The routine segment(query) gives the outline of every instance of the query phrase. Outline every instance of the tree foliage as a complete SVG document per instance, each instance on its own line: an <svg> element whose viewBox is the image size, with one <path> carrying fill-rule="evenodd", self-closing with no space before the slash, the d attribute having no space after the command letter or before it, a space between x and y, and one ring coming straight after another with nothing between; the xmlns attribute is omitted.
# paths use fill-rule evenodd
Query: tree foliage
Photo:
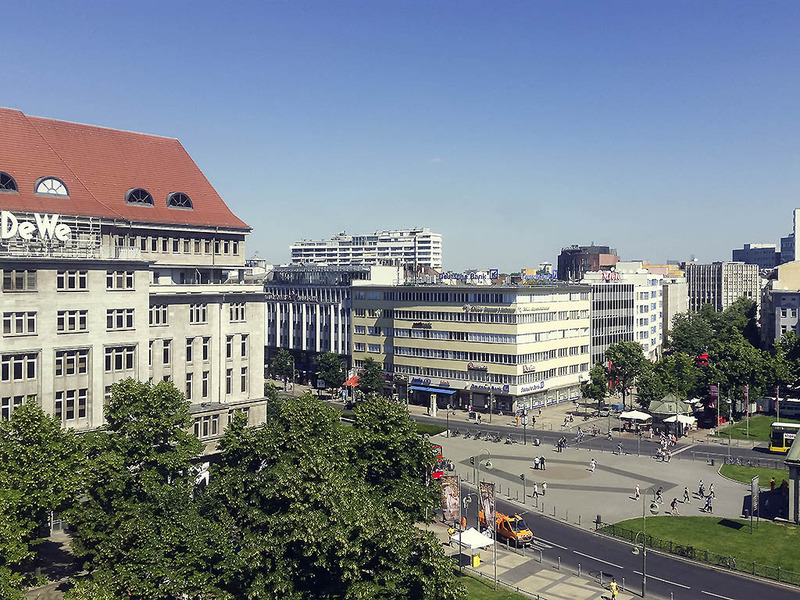
<svg viewBox="0 0 800 600"><path fill-rule="evenodd" d="M383 390L384 384L382 365L370 357L368 357L363 361L362 370L359 375L358 389L366 395L380 394Z"/></svg>
<svg viewBox="0 0 800 600"><path fill-rule="evenodd" d="M333 352L328 352L319 356L317 360L317 375L325 381L327 388L340 388L347 378L347 374L344 364L344 359L339 355Z"/></svg>
<svg viewBox="0 0 800 600"><path fill-rule="evenodd" d="M583 383L581 387L582 393L584 397L596 401L600 407L603 401L608 394L609 389L608 384L608 377L606 369L600 364L593 367L590 371L590 381Z"/></svg>
<svg viewBox="0 0 800 600"><path fill-rule="evenodd" d="M285 377L291 379L293 378L295 365L292 355L286 349L282 348L278 350L272 362L272 366L275 373L278 377Z"/></svg>
<svg viewBox="0 0 800 600"><path fill-rule="evenodd" d="M650 367L650 363L644 355L642 346L638 343L633 341L625 341L610 345L604 356L610 363L610 376L618 380L619 385L622 389L624 405L628 389L634 385L638 377Z"/></svg>

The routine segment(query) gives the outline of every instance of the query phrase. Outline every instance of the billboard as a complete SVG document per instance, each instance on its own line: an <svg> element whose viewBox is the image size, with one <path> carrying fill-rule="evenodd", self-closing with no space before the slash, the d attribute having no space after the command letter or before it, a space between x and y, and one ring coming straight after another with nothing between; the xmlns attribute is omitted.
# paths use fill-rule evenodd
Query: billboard
<svg viewBox="0 0 800 600"><path fill-rule="evenodd" d="M494 483L486 482L479 482L479 490L481 503L480 507L484 514L487 525L495 523L495 496Z"/></svg>
<svg viewBox="0 0 800 600"><path fill-rule="evenodd" d="M442 493L442 503L443 517L444 521L449 521L456 522L459 518L459 514L460 498L458 476L452 475L447 475L440 478Z"/></svg>

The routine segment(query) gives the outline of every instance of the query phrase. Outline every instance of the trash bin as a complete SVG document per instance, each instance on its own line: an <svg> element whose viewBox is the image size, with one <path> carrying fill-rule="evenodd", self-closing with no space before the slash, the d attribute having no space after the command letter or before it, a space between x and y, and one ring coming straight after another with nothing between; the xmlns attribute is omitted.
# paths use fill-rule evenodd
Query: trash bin
<svg viewBox="0 0 800 600"><path fill-rule="evenodd" d="M480 556L479 554L475 554L473 555L472 556L472 568L476 568L480 566Z"/></svg>

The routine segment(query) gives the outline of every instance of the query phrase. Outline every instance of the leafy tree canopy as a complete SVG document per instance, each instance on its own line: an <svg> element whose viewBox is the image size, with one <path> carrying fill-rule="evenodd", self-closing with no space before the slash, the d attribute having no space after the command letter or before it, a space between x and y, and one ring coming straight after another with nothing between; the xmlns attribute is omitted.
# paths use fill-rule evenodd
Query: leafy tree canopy
<svg viewBox="0 0 800 600"><path fill-rule="evenodd" d="M344 366L344 358L333 352L327 352L318 357L317 362L317 370L318 376L325 380L327 388L339 388L346 381L347 373Z"/></svg>
<svg viewBox="0 0 800 600"><path fill-rule="evenodd" d="M282 348L278 350L272 362L273 370L277 376L282 377L292 378L295 365L291 354L286 349Z"/></svg>
<svg viewBox="0 0 800 600"><path fill-rule="evenodd" d="M645 371L651 367L650 363L644 355L643 348L639 343L632 341L625 341L610 345L604 356L610 363L611 376L618 379L623 393L623 405L625 402L626 394L628 390Z"/></svg>
<svg viewBox="0 0 800 600"><path fill-rule="evenodd" d="M608 378L606 370L602 365L598 364L593 367L590 371L590 381L583 383L581 387L582 391L584 397L594 400L600 405L607 395L609 390L608 383Z"/></svg>
<svg viewBox="0 0 800 600"><path fill-rule="evenodd" d="M359 375L358 388L366 395L372 395L382 393L384 385L383 373L381 364L370 357L368 357L363 361L362 370Z"/></svg>

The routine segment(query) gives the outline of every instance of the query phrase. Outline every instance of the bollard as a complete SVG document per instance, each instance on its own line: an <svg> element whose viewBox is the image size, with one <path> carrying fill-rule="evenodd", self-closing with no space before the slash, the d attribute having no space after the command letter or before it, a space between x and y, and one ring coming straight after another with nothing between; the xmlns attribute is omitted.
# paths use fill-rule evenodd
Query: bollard
<svg viewBox="0 0 800 600"><path fill-rule="evenodd" d="M539 559L540 565L543 561L543 551L541 550L539 550Z"/></svg>
<svg viewBox="0 0 800 600"><path fill-rule="evenodd" d="M600 586L603 587L603 573L601 568L600 573Z"/></svg>
<svg viewBox="0 0 800 600"><path fill-rule="evenodd" d="M622 588L621 588L624 593L625 589L625 579L623 576L622 581Z"/></svg>
<svg viewBox="0 0 800 600"><path fill-rule="evenodd" d="M553 510L553 517L556 517L556 508L554 505Z"/></svg>
<svg viewBox="0 0 800 600"><path fill-rule="evenodd" d="M672 590L670 593L670 600L674 600L674 596Z"/></svg>
<svg viewBox="0 0 800 600"><path fill-rule="evenodd" d="M579 515L578 518L578 525L581 526L581 515Z"/></svg>
<svg viewBox="0 0 800 600"><path fill-rule="evenodd" d="M568 510L565 510L565 521L569 521L568 516Z"/></svg>
<svg viewBox="0 0 800 600"><path fill-rule="evenodd" d="M582 564L578 563L578 571L577 575L580 579L581 575L581 565Z"/></svg>
<svg viewBox="0 0 800 600"><path fill-rule="evenodd" d="M518 503L519 499L519 494L517 489L516 494L516 500Z"/></svg>
<svg viewBox="0 0 800 600"><path fill-rule="evenodd" d="M557 570L561 571L561 560L559 555L558 560Z"/></svg>

